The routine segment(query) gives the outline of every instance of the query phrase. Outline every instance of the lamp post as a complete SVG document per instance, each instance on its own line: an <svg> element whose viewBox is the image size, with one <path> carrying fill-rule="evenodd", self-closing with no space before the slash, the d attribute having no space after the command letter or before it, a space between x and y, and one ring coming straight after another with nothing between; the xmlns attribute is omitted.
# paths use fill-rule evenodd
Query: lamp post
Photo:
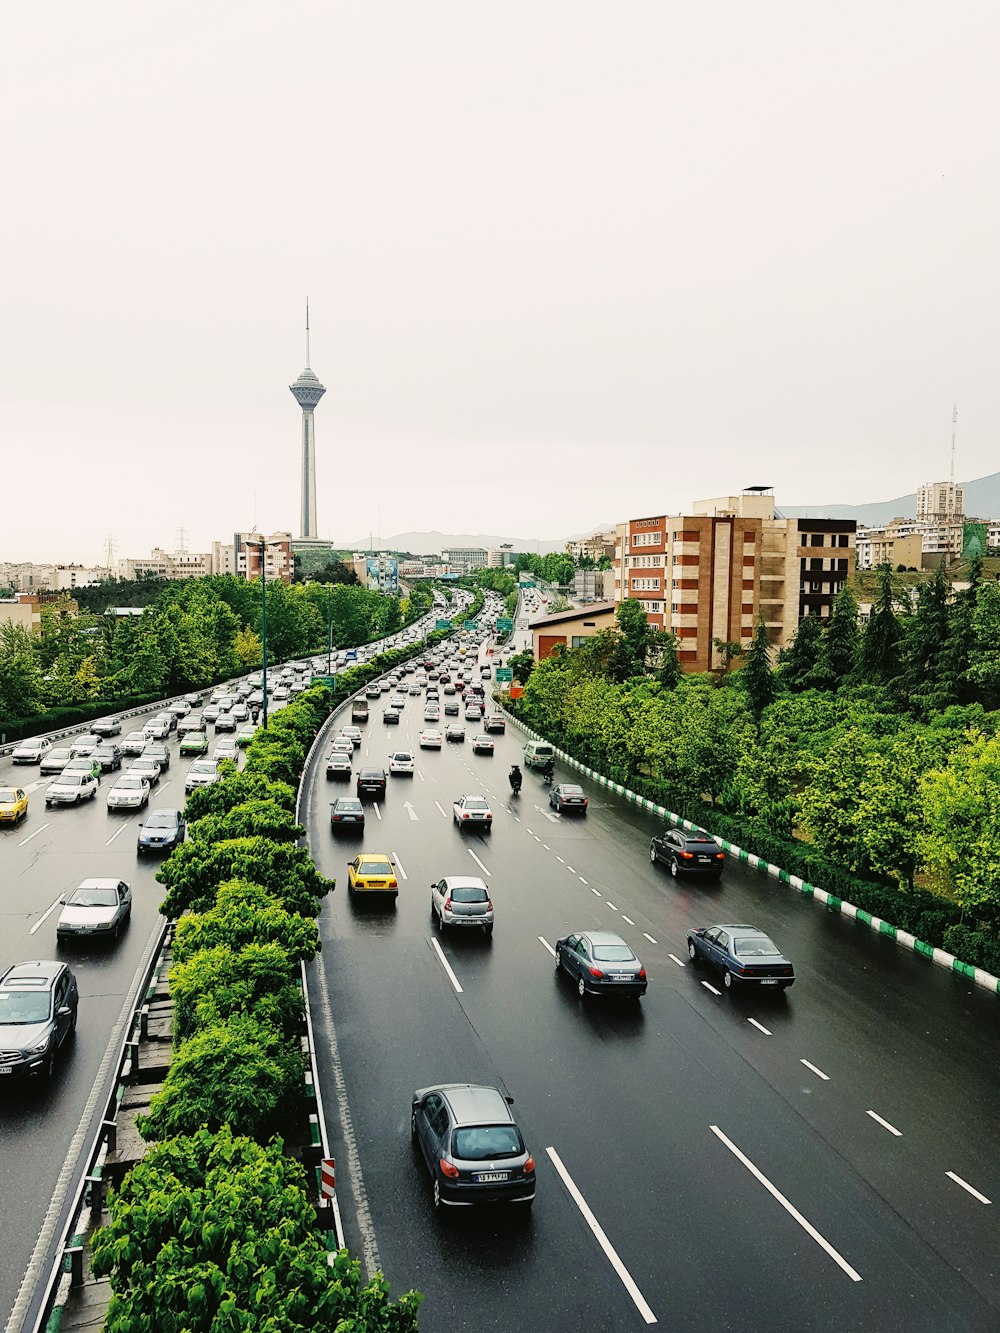
<svg viewBox="0 0 1000 1333"><path fill-rule="evenodd" d="M265 730L268 725L267 657L266 594L266 566L265 555L266 549L281 546L280 541L269 541L263 538L256 541L245 538L244 545L248 548L258 549L260 553L261 607L262 667L262 726Z"/></svg>

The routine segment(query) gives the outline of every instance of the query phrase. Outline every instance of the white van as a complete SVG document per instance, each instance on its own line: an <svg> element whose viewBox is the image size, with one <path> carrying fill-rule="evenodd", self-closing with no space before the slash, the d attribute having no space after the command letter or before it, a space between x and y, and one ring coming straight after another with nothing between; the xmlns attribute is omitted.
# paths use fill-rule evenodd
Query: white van
<svg viewBox="0 0 1000 1333"><path fill-rule="evenodd" d="M525 768L542 769L550 758L554 760L555 754L554 748L549 742L529 740L525 744L523 750L523 760Z"/></svg>

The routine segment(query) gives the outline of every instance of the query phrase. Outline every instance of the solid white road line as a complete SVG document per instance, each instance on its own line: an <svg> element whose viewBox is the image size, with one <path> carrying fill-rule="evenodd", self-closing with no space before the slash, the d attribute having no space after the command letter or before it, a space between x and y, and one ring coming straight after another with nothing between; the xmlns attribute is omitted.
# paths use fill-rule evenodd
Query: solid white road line
<svg viewBox="0 0 1000 1333"><path fill-rule="evenodd" d="M710 983L702 979L701 985L717 996L721 996L722 992L717 989Z"/></svg>
<svg viewBox="0 0 1000 1333"><path fill-rule="evenodd" d="M684 967L686 966L685 962L672 953L668 953L668 957L673 961L680 967Z"/></svg>
<svg viewBox="0 0 1000 1333"><path fill-rule="evenodd" d="M635 922L631 918L627 917L623 912L622 914L622 919L629 924L634 926Z"/></svg>
<svg viewBox="0 0 1000 1333"><path fill-rule="evenodd" d="M555 1168L616 1273L622 1282L646 1324L653 1324L658 1321L591 1210L585 1199L566 1169L554 1147L548 1146L546 1151Z"/></svg>
<svg viewBox="0 0 1000 1333"><path fill-rule="evenodd" d="M944 1174L982 1203L986 1205L991 1204L991 1200L977 1190L966 1181L955 1173L949 1170Z"/></svg>
<svg viewBox="0 0 1000 1333"><path fill-rule="evenodd" d="M51 826L50 822L47 822L23 839L16 845L19 847L23 846L28 842Z"/></svg>
<svg viewBox="0 0 1000 1333"><path fill-rule="evenodd" d="M450 980L456 992L460 994L463 993L463 989L447 959L437 939L432 937L430 942L437 955L442 966Z"/></svg>
<svg viewBox="0 0 1000 1333"><path fill-rule="evenodd" d="M106 845L110 845L118 836L128 828L131 821L126 821L117 829L115 833L110 836L106 841Z"/></svg>
<svg viewBox="0 0 1000 1333"><path fill-rule="evenodd" d="M555 956L555 950L551 944L542 936L537 936L538 940L554 959Z"/></svg>
<svg viewBox="0 0 1000 1333"><path fill-rule="evenodd" d="M382 817L378 802L373 802L374 811L378 820L381 821Z"/></svg>
<svg viewBox="0 0 1000 1333"><path fill-rule="evenodd" d="M865 1113L893 1135L897 1137L901 1137L903 1133L875 1112L869 1109Z"/></svg>
<svg viewBox="0 0 1000 1333"><path fill-rule="evenodd" d="M770 1037L773 1033L769 1030L756 1020L753 1018L748 1018L748 1022L763 1034Z"/></svg>
<svg viewBox="0 0 1000 1333"><path fill-rule="evenodd" d="M50 907L29 930L29 935L33 935L52 913L60 904L60 899L57 898Z"/></svg>
<svg viewBox="0 0 1000 1333"><path fill-rule="evenodd" d="M394 865L396 870L402 879L406 881L408 877L396 852L392 852L392 856Z"/></svg>
<svg viewBox="0 0 1000 1333"><path fill-rule="evenodd" d="M802 1058L800 1062L823 1081L830 1081L828 1076L816 1066L806 1059Z"/></svg>
<svg viewBox="0 0 1000 1333"><path fill-rule="evenodd" d="M442 816L443 817L447 818L447 814L443 808L437 800L435 800L434 803L437 808Z"/></svg>
<svg viewBox="0 0 1000 1333"><path fill-rule="evenodd" d="M476 863L483 871L485 875L490 876L491 872L471 849L467 849L468 853Z"/></svg>
<svg viewBox="0 0 1000 1333"><path fill-rule="evenodd" d="M716 1136L786 1210L800 1226L804 1229L853 1281L858 1282L863 1280L861 1276L838 1252L802 1215L733 1142L715 1125L709 1125L710 1129Z"/></svg>
<svg viewBox="0 0 1000 1333"><path fill-rule="evenodd" d="M655 945L657 942L653 937L646 932L642 932L644 937L651 943Z"/></svg>

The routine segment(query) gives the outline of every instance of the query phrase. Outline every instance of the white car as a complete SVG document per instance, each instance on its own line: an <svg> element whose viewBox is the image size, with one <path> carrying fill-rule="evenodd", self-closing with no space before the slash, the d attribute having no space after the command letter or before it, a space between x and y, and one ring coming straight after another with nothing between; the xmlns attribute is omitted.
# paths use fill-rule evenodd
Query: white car
<svg viewBox="0 0 1000 1333"><path fill-rule="evenodd" d="M21 742L16 746L11 755L12 762L16 764L31 763L40 763L46 754L51 748L51 742L44 738L33 738Z"/></svg>
<svg viewBox="0 0 1000 1333"><path fill-rule="evenodd" d="M129 886L122 881L109 878L90 878L82 881L79 886L60 899L63 908L56 925L57 938L93 935L117 939L121 929L130 921L131 907L131 894Z"/></svg>
<svg viewBox="0 0 1000 1333"><path fill-rule="evenodd" d="M360 747L362 736L360 728L355 725L347 725L340 729L339 736L341 738L350 739L354 748Z"/></svg>
<svg viewBox="0 0 1000 1333"><path fill-rule="evenodd" d="M484 796L476 795L465 795L453 804L453 820L462 829L473 827L482 829L487 832L491 830L493 815L488 802Z"/></svg>
<svg viewBox="0 0 1000 1333"><path fill-rule="evenodd" d="M146 778L132 773L126 773L120 777L108 791L107 800L107 809L132 808L143 808L148 802L150 791L150 785Z"/></svg>
<svg viewBox="0 0 1000 1333"><path fill-rule="evenodd" d="M157 785L160 781L161 773L160 765L153 759L144 756L132 761L127 770L128 775L142 778L151 786Z"/></svg>
<svg viewBox="0 0 1000 1333"><path fill-rule="evenodd" d="M441 749L443 742L443 734L439 730L431 729L424 729L419 734L419 742L420 748L432 748Z"/></svg>
<svg viewBox="0 0 1000 1333"><path fill-rule="evenodd" d="M413 776L415 771L413 754L408 751L397 751L389 756L388 767L390 775L397 774Z"/></svg>
<svg viewBox="0 0 1000 1333"><path fill-rule="evenodd" d="M189 793L198 787L210 784L219 780L220 776L217 763L213 760L201 759L194 762L189 769L185 778L185 792Z"/></svg>
<svg viewBox="0 0 1000 1333"><path fill-rule="evenodd" d="M221 760L238 760L238 747L235 737L225 736L217 741L212 752L212 759L217 762Z"/></svg>
<svg viewBox="0 0 1000 1333"><path fill-rule="evenodd" d="M152 738L144 731L134 731L127 734L121 742L121 749L125 755L137 757L142 754L146 746Z"/></svg>
<svg viewBox="0 0 1000 1333"><path fill-rule="evenodd" d="M170 734L170 726L169 722L161 718L153 718L144 724L143 731L144 735L149 739L163 740L168 738ZM126 754L130 751L126 750Z"/></svg>
<svg viewBox="0 0 1000 1333"><path fill-rule="evenodd" d="M440 708L437 704L430 703L425 706L424 713L424 721L436 721L440 720L441 713Z"/></svg>
<svg viewBox="0 0 1000 1333"><path fill-rule="evenodd" d="M339 736L332 742L330 754L343 753L349 755L353 755L354 745L353 740L348 737Z"/></svg>
<svg viewBox="0 0 1000 1333"><path fill-rule="evenodd" d="M46 789L44 800L47 808L54 804L78 804L87 799L94 799L98 790L98 779L91 774L80 772L64 772Z"/></svg>
<svg viewBox="0 0 1000 1333"><path fill-rule="evenodd" d="M88 757L101 743L101 738L93 733L85 733L70 743L71 756L75 758Z"/></svg>

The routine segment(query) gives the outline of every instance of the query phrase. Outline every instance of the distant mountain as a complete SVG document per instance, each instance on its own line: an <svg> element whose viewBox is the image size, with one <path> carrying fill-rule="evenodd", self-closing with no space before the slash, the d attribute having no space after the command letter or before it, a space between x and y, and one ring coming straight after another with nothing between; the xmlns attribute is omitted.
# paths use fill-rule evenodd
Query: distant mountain
<svg viewBox="0 0 1000 1333"><path fill-rule="evenodd" d="M825 505L802 507L781 507L781 513L788 517L809 517L854 518L860 524L868 526L884 523L895 517L914 517L916 512L916 493L885 501L858 505ZM1000 472L968 482L958 483L965 488L965 509L968 516L988 519L1000 516Z"/></svg>
<svg viewBox="0 0 1000 1333"><path fill-rule="evenodd" d="M545 554L550 552L563 550L567 539L555 540L505 536L490 534L448 534L437 531L424 532L405 532L381 538L380 549L408 551L416 555L434 554L454 548L475 548L496 549L505 544L510 544L514 551ZM361 540L347 546L354 551L368 551L370 538L366 536Z"/></svg>

